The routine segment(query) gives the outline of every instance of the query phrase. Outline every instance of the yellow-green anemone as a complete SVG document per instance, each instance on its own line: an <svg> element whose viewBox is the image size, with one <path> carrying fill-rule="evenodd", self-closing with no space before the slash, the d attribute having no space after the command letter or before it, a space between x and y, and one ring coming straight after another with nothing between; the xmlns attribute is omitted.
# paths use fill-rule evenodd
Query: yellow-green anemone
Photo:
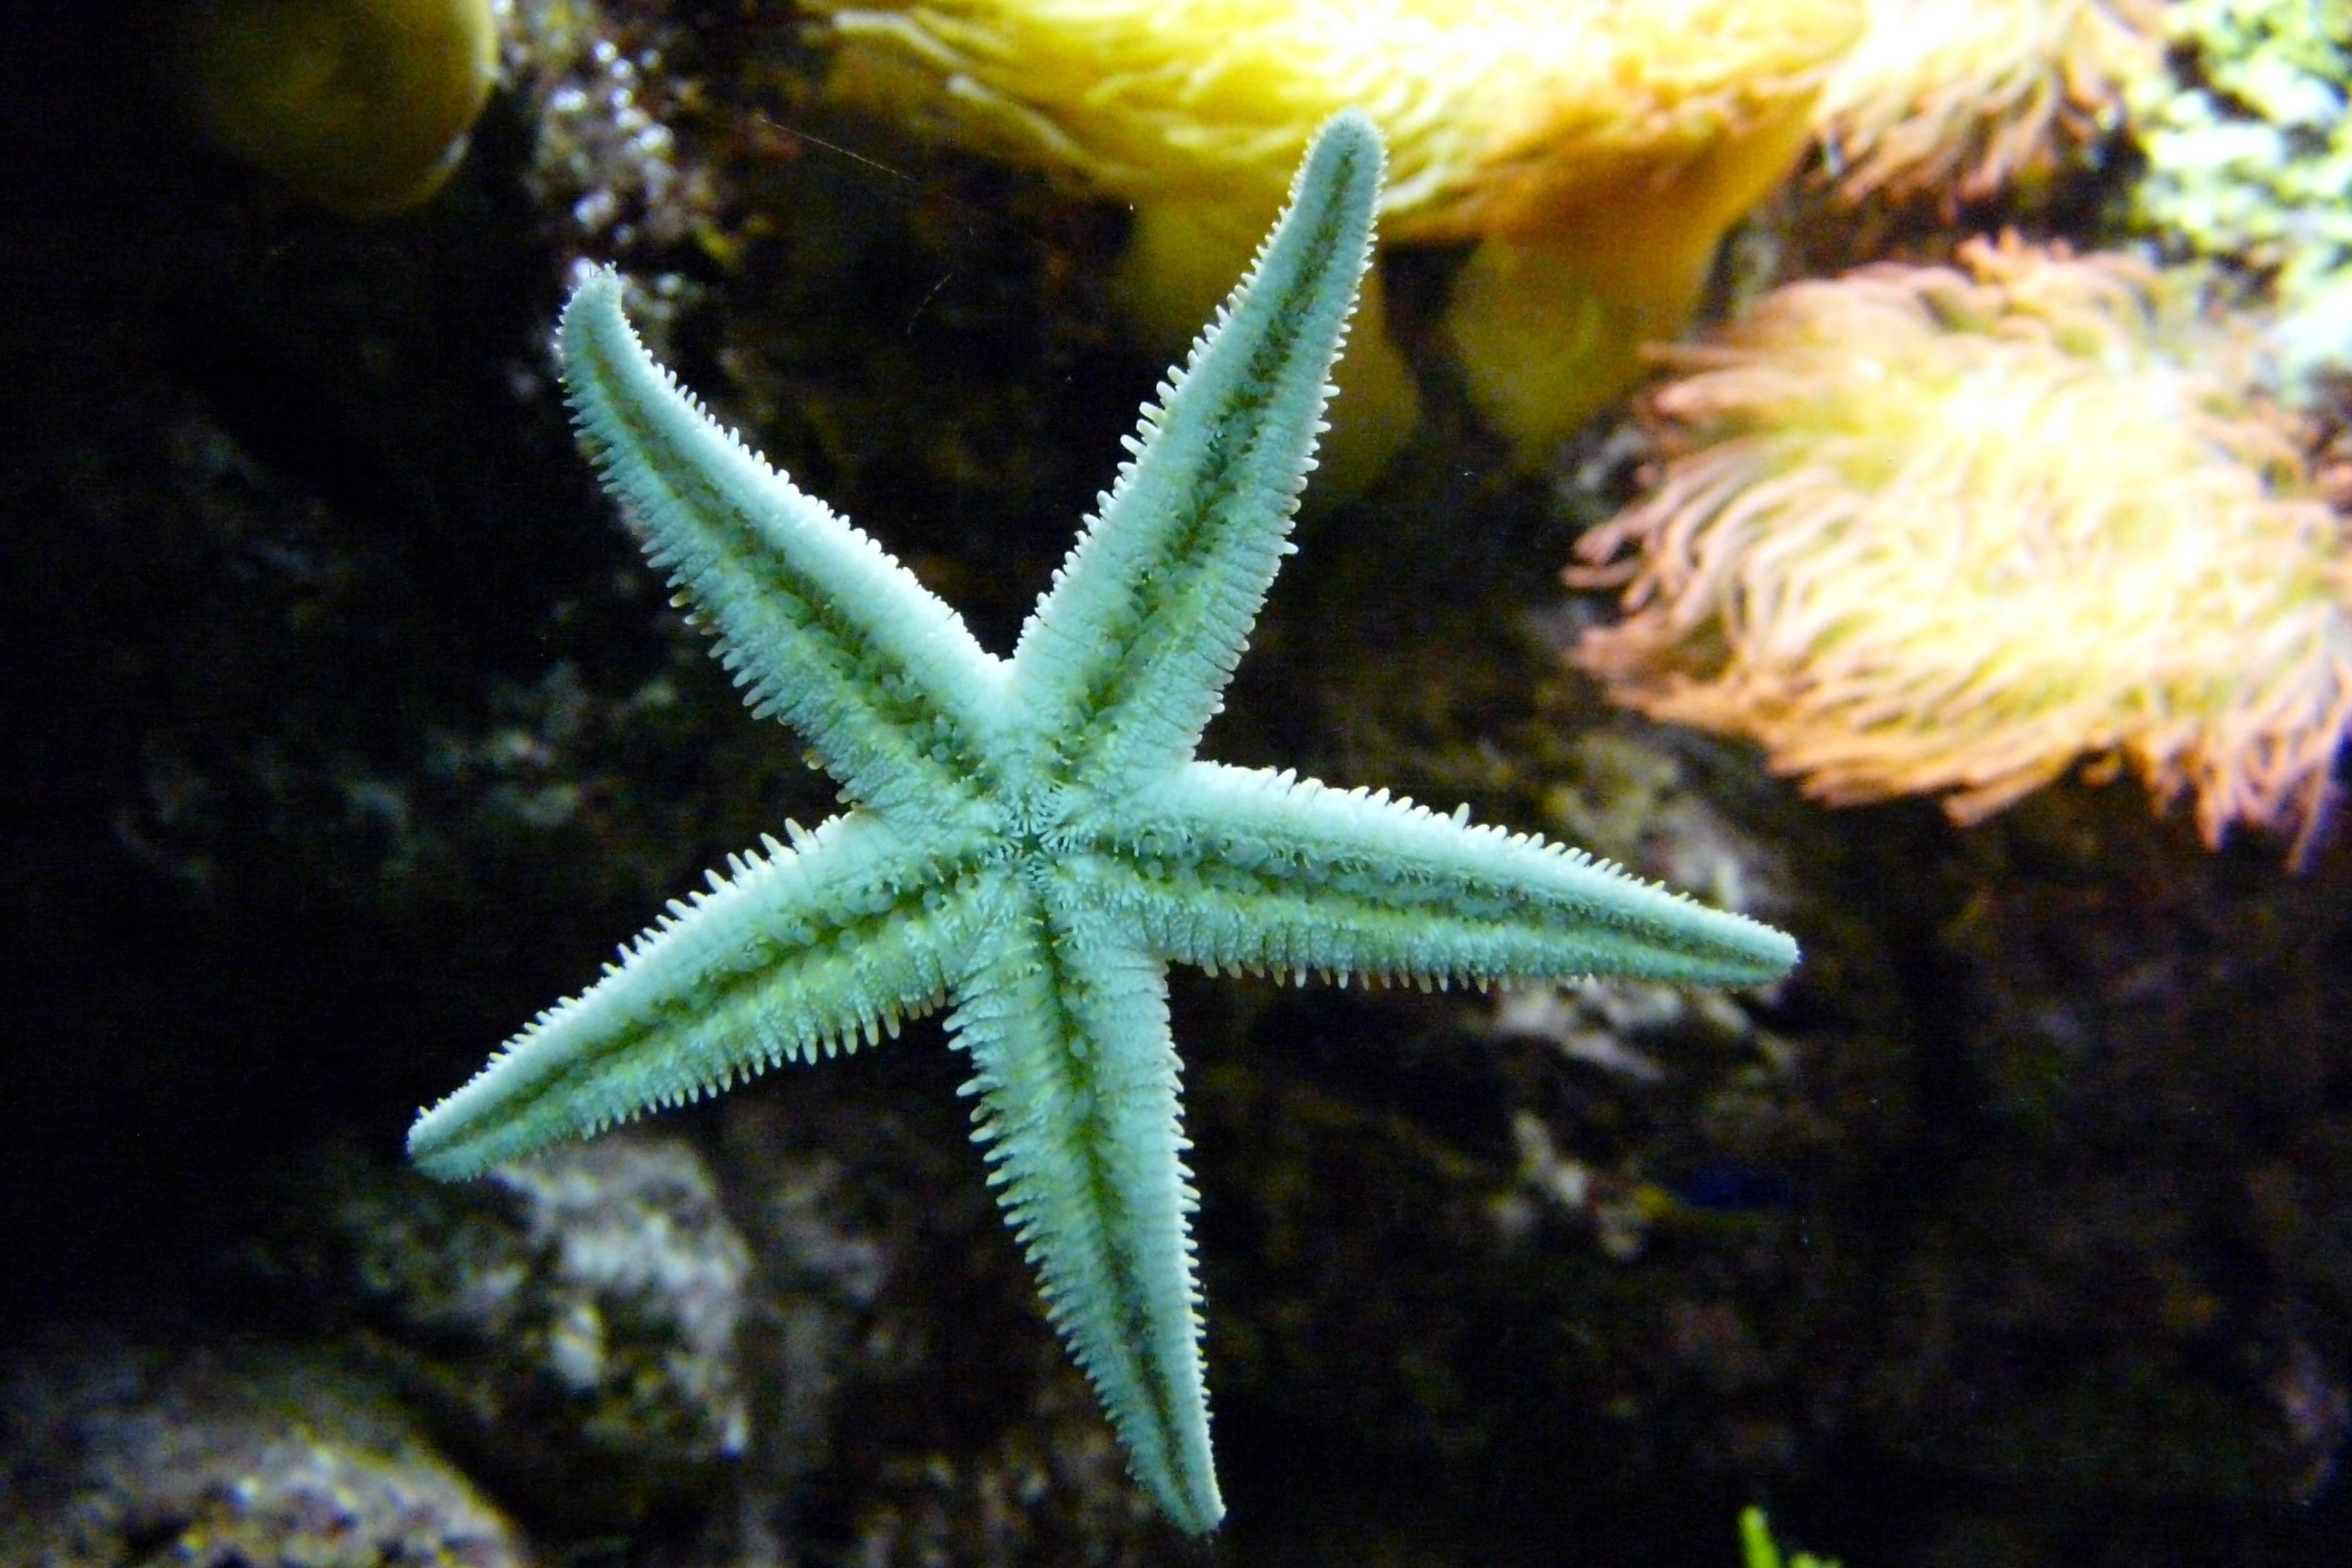
<svg viewBox="0 0 2352 1568"><path fill-rule="evenodd" d="M498 51L490 0L219 0L175 7L166 28L165 71L198 125L228 153L276 177L310 202L349 216L371 216L412 207L431 196L458 161L495 78Z"/></svg>

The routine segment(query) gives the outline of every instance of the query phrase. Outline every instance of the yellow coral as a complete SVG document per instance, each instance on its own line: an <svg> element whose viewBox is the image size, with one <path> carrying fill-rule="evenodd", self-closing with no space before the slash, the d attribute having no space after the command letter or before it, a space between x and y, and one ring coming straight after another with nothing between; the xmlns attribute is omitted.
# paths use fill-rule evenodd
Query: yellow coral
<svg viewBox="0 0 2352 1568"><path fill-rule="evenodd" d="M433 195L460 157L496 75L496 33L489 0L218 0L176 7L168 21L164 67L199 124L230 154L280 179L304 198L348 216L369 216L413 206Z"/></svg>
<svg viewBox="0 0 2352 1568"><path fill-rule="evenodd" d="M1814 115L1842 194L1853 201L1880 193L1901 198L1932 194L1947 201L1981 199L2019 175L2048 169L2066 143L2084 140L2120 114L2126 89L2160 66L2161 0L1870 0L1870 26L1862 42L1833 72Z"/></svg>
<svg viewBox="0 0 2352 1568"><path fill-rule="evenodd" d="M2053 779L2081 756L2131 762L2161 802L2191 792L2209 843L2239 820L2299 835L2316 824L2336 745L2352 716L2352 573L2339 521L2315 493L2296 446L2252 402L2241 340L2195 318L2192 290L2124 257L2072 258L2009 243L1965 247L1968 270L1887 265L1778 289L1716 338L1671 356L1689 374L1652 399L1667 460L1649 498L1580 542L1571 582L1627 581L1626 620L1582 638L1575 657L1620 701L1661 719L1755 738L1814 795L1836 804L1936 792L1955 821L1974 822Z"/></svg>
<svg viewBox="0 0 2352 1568"><path fill-rule="evenodd" d="M815 0L841 45L835 79L848 94L941 113L971 138L1141 205L1134 291L1152 315L1190 326L1213 297L1172 272L1188 260L1208 280L1230 276L1277 205L1309 132L1341 106L1360 106L1381 124L1392 152L1382 226L1389 242L1478 242L1447 322L1480 404L1497 425L1528 447L1576 426L1639 377L1641 340L1676 333L1687 320L1720 233L1788 172L1809 133L1809 110L1830 66L1859 35L1865 0L905 0L894 5ZM1368 312L1342 376L1365 355L1404 375Z"/></svg>

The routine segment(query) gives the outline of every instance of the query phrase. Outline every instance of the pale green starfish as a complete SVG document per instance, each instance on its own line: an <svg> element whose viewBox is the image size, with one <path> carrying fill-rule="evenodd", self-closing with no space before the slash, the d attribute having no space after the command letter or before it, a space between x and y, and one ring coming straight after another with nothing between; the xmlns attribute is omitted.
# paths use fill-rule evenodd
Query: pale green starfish
<svg viewBox="0 0 2352 1568"><path fill-rule="evenodd" d="M1368 249L1382 153L1370 121L1348 112L1325 128L1258 261L1141 421L1132 457L1004 661L981 649L960 619L893 559L712 423L646 354L621 313L619 277L601 270L571 299L560 331L567 387L587 449L649 534L651 556L719 636L719 655L759 711L790 722L839 783L848 812L743 858L637 940L591 990L548 1011L412 1130L409 1151L425 1171L447 1179L718 1089L778 1063L854 1047L950 999L949 1031L974 1062L975 1125L1008 1219L1041 1274L1049 1313L1100 1396L1142 1483L1180 1527L1206 1532L1223 1515L1211 1458L1178 1090L1165 964L1441 983L1616 973L1721 984L1770 980L1795 963L1795 943L1769 927L1700 906L1559 847L1372 795L1193 759L1283 555Z"/></svg>

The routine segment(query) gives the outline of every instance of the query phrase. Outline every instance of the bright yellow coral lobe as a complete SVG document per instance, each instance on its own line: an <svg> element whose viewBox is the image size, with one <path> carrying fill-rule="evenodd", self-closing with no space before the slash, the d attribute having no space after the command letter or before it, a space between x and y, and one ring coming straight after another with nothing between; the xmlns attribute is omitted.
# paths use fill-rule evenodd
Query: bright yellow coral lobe
<svg viewBox="0 0 2352 1568"><path fill-rule="evenodd" d="M1639 377L1641 341L1677 333L1687 320L1721 232L1786 174L1806 142L1811 107L1832 63L1860 37L1866 0L958 0L883 6L816 0L839 46L835 85L845 95L941 117L968 139L1139 204L1135 290L1152 320L1191 324L1212 299L1179 271L1229 278L1276 205L1310 131L1342 106L1361 107L1380 124L1391 148L1382 233L1387 242L1477 243L1447 326L1488 417L1528 447L1570 429Z"/></svg>
<svg viewBox="0 0 2352 1568"><path fill-rule="evenodd" d="M1591 184L1657 165L1663 151L1695 155L1732 127L1817 88L1822 68L1859 35L1860 7L1849 4L1736 5L1703 0L1611 5L1584 0L962 0L884 8L816 0L844 41L891 47L845 62L855 71L915 62L932 68L915 89L1087 175L1103 188L1133 198L1166 194L1278 202L1309 132L1336 110L1353 105L1372 114L1390 142L1391 175L1382 199L1393 238L1464 238L1545 228L1559 207L1586 199Z"/></svg>
<svg viewBox="0 0 2352 1568"><path fill-rule="evenodd" d="M1977 243L1961 253L1968 269L1887 265L1778 289L1712 341L1673 356L1686 376L1655 394L1653 411L1668 458L1649 498L1580 542L1575 582L1625 581L1627 619L1585 637L1576 657L1621 701L1660 719L1755 738L1814 795L1837 804L1937 793L1954 820L1974 822L2057 777L2080 758L2129 761L2161 802L2189 793L2209 843L2237 821L2302 836L2316 826L2335 752L2352 714L2352 570L2340 521L2318 496L2298 448L2254 400L2244 343L2197 317L2192 290L2131 260Z"/></svg>
<svg viewBox="0 0 2352 1568"><path fill-rule="evenodd" d="M457 162L495 79L498 43L490 0L218 0L178 7L169 22L163 68L199 125L229 154L276 177L307 200L350 216L373 216L415 205L432 195Z"/></svg>

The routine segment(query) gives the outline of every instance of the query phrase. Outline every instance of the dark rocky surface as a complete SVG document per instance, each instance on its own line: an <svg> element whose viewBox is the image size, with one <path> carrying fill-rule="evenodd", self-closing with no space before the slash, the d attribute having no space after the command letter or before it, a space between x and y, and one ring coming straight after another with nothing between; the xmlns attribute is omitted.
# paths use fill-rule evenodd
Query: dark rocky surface
<svg viewBox="0 0 2352 1568"><path fill-rule="evenodd" d="M176 1353L93 1338L50 1337L9 1369L0 1425L0 1560L62 1568L152 1563L228 1568L268 1563L357 1568L400 1563L427 1568L520 1568L533 1560L517 1531L433 1447L384 1386L314 1351L257 1345Z"/></svg>

